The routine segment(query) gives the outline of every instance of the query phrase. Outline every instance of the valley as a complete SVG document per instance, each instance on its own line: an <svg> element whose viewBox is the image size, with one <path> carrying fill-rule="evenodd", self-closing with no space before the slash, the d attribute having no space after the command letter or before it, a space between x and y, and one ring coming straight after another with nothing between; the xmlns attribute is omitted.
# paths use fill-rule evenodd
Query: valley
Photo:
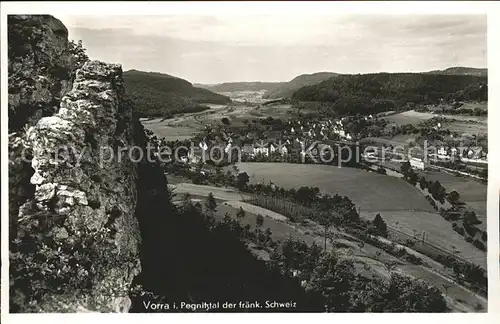
<svg viewBox="0 0 500 324"><path fill-rule="evenodd" d="M333 21L324 26L343 27L341 47L323 32L332 30L298 17L280 24L265 19L233 21L219 16L210 20L152 16L90 21L83 19L70 31L59 19L49 15L8 15L8 70L9 238L10 311L17 312L179 312L175 305L261 304L274 301L270 308L211 309L207 312L302 312L461 313L488 312L488 244L487 211L488 167L488 69L445 65L437 55L434 65L404 67L415 54L396 50L389 61L385 55L396 35L384 40L384 56L378 56L366 37L356 48L372 50L360 60L350 46L360 40L347 34L374 23L346 17L348 24ZM410 20L396 28L391 28L377 36L382 39L396 29L411 42L411 30L422 30ZM76 31L87 35L91 59L83 42L67 38ZM275 33L285 26L301 26L287 37ZM372 25L373 31L382 30L398 19ZM120 64L101 62L101 57L123 60ZM61 163L59 150L73 148ZM402 72L376 72L382 67ZM250 34L263 26L265 33ZM153 309L149 305L168 305Z"/></svg>

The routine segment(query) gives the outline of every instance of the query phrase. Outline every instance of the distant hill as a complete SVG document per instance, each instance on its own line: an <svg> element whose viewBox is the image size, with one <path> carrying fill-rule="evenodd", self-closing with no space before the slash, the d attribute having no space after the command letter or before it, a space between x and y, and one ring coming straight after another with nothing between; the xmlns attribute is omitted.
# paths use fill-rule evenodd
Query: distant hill
<svg viewBox="0 0 500 324"><path fill-rule="evenodd" d="M337 114L375 113L390 110L394 110L409 104L425 104L438 103L442 100L449 101L455 100L462 101L487 101L487 78L469 75L456 75L421 73L377 73L375 74L340 75L328 79L317 84L303 87L294 92L292 99L301 102L313 102L328 103L326 110Z"/></svg>
<svg viewBox="0 0 500 324"><path fill-rule="evenodd" d="M209 90L215 92L222 92L245 91L255 91L264 90L268 91L276 88L285 83L283 82L229 82L225 83L209 85L199 84L195 84L195 86Z"/></svg>
<svg viewBox="0 0 500 324"><path fill-rule="evenodd" d="M225 104L231 102L230 98L210 91L205 89L195 87L189 82L180 78L166 74L133 70L130 70L123 73L128 98L133 101L136 110L141 117L152 117L156 116L169 117L176 113L195 112L209 109L201 104L205 103L220 104Z"/></svg>
<svg viewBox="0 0 500 324"><path fill-rule="evenodd" d="M427 72L425 73L432 74L454 75L469 75L476 76L487 77L488 72L487 68L481 68L461 67L452 67L442 70L436 70Z"/></svg>
<svg viewBox="0 0 500 324"><path fill-rule="evenodd" d="M264 98L274 99L279 98L291 97L294 92L300 88L304 86L313 85L332 77L338 76L338 73L324 72L319 72L312 74L303 74L296 77L290 81L283 83L279 86L273 89L270 89L264 96Z"/></svg>

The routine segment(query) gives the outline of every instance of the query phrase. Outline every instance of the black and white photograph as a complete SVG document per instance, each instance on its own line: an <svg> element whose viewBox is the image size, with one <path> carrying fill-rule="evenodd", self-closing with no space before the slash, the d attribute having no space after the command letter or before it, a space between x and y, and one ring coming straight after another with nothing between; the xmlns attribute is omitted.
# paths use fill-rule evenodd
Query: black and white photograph
<svg viewBox="0 0 500 324"><path fill-rule="evenodd" d="M229 14L207 11L114 14L94 5L94 15L73 10L2 13L2 196L2 245L3 291L8 285L8 302L3 301L2 312L17 313L488 313L488 246L498 252L498 233L488 245L488 147L488 15L484 13L410 13L335 11L287 14L285 3L263 15L236 10Z"/></svg>

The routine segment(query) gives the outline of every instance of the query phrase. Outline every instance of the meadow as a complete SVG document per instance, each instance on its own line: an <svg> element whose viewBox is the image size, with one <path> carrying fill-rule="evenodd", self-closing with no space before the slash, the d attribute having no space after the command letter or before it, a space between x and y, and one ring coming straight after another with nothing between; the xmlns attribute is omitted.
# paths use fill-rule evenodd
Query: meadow
<svg viewBox="0 0 500 324"><path fill-rule="evenodd" d="M352 168L340 168L324 165L272 163L239 163L238 167L240 172L244 171L248 173L251 183L261 182L266 183L272 182L279 186L297 189L301 186L307 186L318 187L323 193L337 194L349 197L359 209L361 217L371 221L378 212L390 227L411 236L426 233L426 241L463 258L484 266L486 261L486 254L475 247L452 229L451 224L437 213L434 210L418 189L403 180L398 178ZM480 198L480 194L475 196L462 189L464 193L463 199Z"/></svg>
<svg viewBox="0 0 500 324"><path fill-rule="evenodd" d="M462 121L456 120L458 121L444 122L442 128L447 129L451 131L451 132L455 132L463 136L482 135L488 135L488 125L485 123L476 122Z"/></svg>
<svg viewBox="0 0 500 324"><path fill-rule="evenodd" d="M165 120L162 118L156 118L147 120L149 119L140 120L145 128L153 132L158 136L163 137L168 141L183 140L188 139L194 136L198 131L198 129L193 127L181 126L173 125L171 120Z"/></svg>
<svg viewBox="0 0 500 324"><path fill-rule="evenodd" d="M357 206L366 211L377 210L411 210L433 212L432 208L425 198L419 194L416 188L403 180L359 169L346 167L340 168L333 166L325 165L274 163L238 163L239 172L247 172L251 183L267 183L272 182L285 188L293 188L297 189L302 186L318 187L323 193L337 194L350 197Z"/></svg>
<svg viewBox="0 0 500 324"><path fill-rule="evenodd" d="M417 112L413 110L409 110L411 111L406 111L401 113L390 115L386 117L382 117L389 122L399 125L404 125L411 124L416 126L423 121L436 117L436 115L426 112Z"/></svg>

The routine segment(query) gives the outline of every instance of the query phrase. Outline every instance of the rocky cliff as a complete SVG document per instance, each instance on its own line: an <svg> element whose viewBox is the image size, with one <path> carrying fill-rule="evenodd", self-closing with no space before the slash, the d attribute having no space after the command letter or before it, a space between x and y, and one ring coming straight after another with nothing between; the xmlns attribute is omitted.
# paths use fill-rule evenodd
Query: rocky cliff
<svg viewBox="0 0 500 324"><path fill-rule="evenodd" d="M135 154L145 145L143 130L133 116L132 107L124 101L124 90L121 66L97 61L89 61L79 70L67 38L67 30L61 22L50 16L10 16L8 21L9 39L9 164L10 193L11 311L25 312L38 311L95 311L118 312L128 311L131 303L128 295L131 282L140 271L139 253L141 238L137 217L139 169ZM137 144L143 145L139 149L130 151Z"/></svg>

